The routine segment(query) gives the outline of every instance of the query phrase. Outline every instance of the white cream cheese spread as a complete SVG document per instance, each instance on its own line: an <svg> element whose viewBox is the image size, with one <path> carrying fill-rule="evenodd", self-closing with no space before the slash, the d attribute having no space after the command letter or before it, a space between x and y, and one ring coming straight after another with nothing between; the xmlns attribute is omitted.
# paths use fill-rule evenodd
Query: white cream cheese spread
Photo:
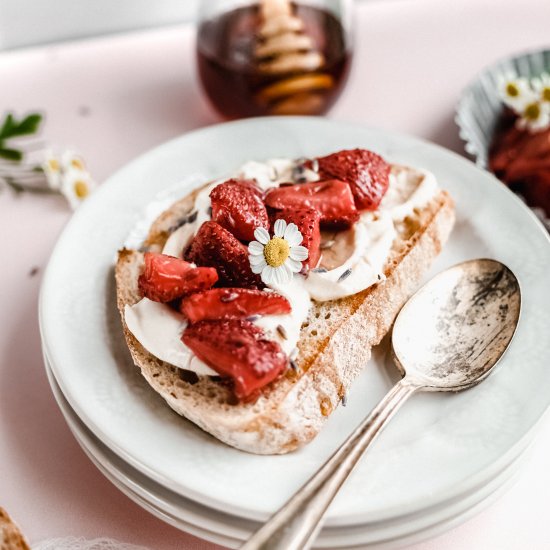
<svg viewBox="0 0 550 550"><path fill-rule="evenodd" d="M159 359L180 368L192 371L199 375L218 375L212 369L199 360L181 340L181 336L187 325L186 319L180 314L169 307L165 304L152 301L147 298L144 298L134 305L125 307L125 319L127 327L147 351Z"/></svg>
<svg viewBox="0 0 550 550"><path fill-rule="evenodd" d="M287 298L292 308L290 315L266 315L253 322L265 331L267 338L277 341L288 356L294 355L303 322L307 319L312 300L325 301L350 296L384 280L384 268L397 234L395 224L414 214L414 210L425 206L437 193L437 183L434 175L424 170L394 167L390 175L389 187L378 209L373 212L364 212L350 230L335 235L333 247L340 247L341 254L325 252L322 256L318 267L310 271L307 277L295 275L290 283L280 288L272 283L267 291L275 291ZM143 298L139 303L125 308L125 323L136 338L152 355L177 367L192 371L199 375L217 375L214 371L197 358L180 339L187 323L183 316L166 305ZM171 234L162 253L180 257L202 224L210 218L210 191L223 180L217 180L197 193L194 209L197 213L195 220L183 225ZM295 181L294 162L286 159L273 159L263 163L252 161L242 166L235 177L255 180L264 191L281 183ZM302 181L316 181L319 177L313 170L301 170Z"/></svg>

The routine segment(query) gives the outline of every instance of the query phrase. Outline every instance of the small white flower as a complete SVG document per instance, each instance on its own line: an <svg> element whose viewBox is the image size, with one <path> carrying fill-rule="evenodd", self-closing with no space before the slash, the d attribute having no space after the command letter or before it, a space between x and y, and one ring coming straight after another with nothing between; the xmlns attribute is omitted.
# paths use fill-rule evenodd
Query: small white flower
<svg viewBox="0 0 550 550"><path fill-rule="evenodd" d="M545 104L537 100L525 105L522 111L518 113L520 116L517 121L518 128L523 129L527 129L534 132L540 131L546 129L550 126L550 104Z"/></svg>
<svg viewBox="0 0 550 550"><path fill-rule="evenodd" d="M76 209L95 189L97 185L92 179L89 173L85 171L76 170L72 170L64 173L61 183L60 190L67 200L72 209Z"/></svg>
<svg viewBox="0 0 550 550"><path fill-rule="evenodd" d="M86 172L87 171L86 166L82 157L75 152L71 150L65 150L62 155L61 160L61 164L64 172L68 172L74 170Z"/></svg>
<svg viewBox="0 0 550 550"><path fill-rule="evenodd" d="M61 164L59 158L51 151L49 150L44 153L44 159L42 163L42 168L46 176L48 185L51 189L55 190L59 190L61 186L62 175Z"/></svg>
<svg viewBox="0 0 550 550"><path fill-rule="evenodd" d="M302 270L302 262L308 258L308 251L306 247L300 245L304 238L294 223L287 224L285 220L277 220L274 225L274 236L270 237L269 233L266 229L259 227L254 231L255 241L251 241L248 246L251 269L253 273L260 274L263 282L268 285L273 283L279 285L290 282L294 274Z"/></svg>
<svg viewBox="0 0 550 550"><path fill-rule="evenodd" d="M531 83L533 89L538 95L539 100L544 103L550 105L550 74L546 73L542 73L539 78L532 78Z"/></svg>
<svg viewBox="0 0 550 550"><path fill-rule="evenodd" d="M537 95L531 87L528 79L514 75L510 73L500 79L498 85L498 89L499 95L504 104L511 108L518 113L522 112L526 105L533 102L537 99Z"/></svg>

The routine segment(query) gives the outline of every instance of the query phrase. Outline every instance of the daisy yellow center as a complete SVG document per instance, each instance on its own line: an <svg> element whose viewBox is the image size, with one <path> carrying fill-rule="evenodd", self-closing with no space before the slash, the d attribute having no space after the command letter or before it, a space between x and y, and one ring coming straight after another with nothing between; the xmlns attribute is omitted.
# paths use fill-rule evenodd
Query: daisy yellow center
<svg viewBox="0 0 550 550"><path fill-rule="evenodd" d="M518 86L515 83L511 82L509 83L508 83L506 87L506 91L507 95L511 97L515 97L519 96L519 90Z"/></svg>
<svg viewBox="0 0 550 550"><path fill-rule="evenodd" d="M548 86L544 88L542 92L542 97L544 101L550 102L550 86Z"/></svg>
<svg viewBox="0 0 550 550"><path fill-rule="evenodd" d="M86 197L89 193L88 187L86 183L80 180L75 182L74 187L74 191L76 195L79 199L82 199Z"/></svg>
<svg viewBox="0 0 550 550"><path fill-rule="evenodd" d="M524 117L529 120L533 121L538 120L541 114L541 110L539 105L537 103L533 103L526 106L526 107L524 111Z"/></svg>
<svg viewBox="0 0 550 550"><path fill-rule="evenodd" d="M290 252L290 247L287 241L280 237L274 237L264 246L264 256L268 265L275 267L281 266L289 256Z"/></svg>
<svg viewBox="0 0 550 550"><path fill-rule="evenodd" d="M48 165L51 171L53 172L57 172L59 169L59 164L57 160L55 159L49 159L48 161Z"/></svg>
<svg viewBox="0 0 550 550"><path fill-rule="evenodd" d="M75 158L71 160L71 164L74 168L78 170L83 170L84 168L84 166L81 160Z"/></svg>

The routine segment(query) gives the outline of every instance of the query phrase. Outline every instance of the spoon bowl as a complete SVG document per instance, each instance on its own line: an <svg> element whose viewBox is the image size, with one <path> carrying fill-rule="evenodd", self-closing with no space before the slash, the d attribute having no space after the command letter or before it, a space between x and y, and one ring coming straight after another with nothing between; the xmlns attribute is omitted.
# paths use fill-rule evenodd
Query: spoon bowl
<svg viewBox="0 0 550 550"><path fill-rule="evenodd" d="M490 373L510 344L518 323L521 306L521 296L519 284L514 274L501 262L488 259L478 259L461 263L439 274L417 292L401 310L395 322L392 335L392 351L395 364L410 383L429 391L460 391L478 383Z"/></svg>
<svg viewBox="0 0 550 550"><path fill-rule="evenodd" d="M487 377L509 346L519 321L521 298L519 283L513 273L503 264L495 260L479 259L461 263L439 274L418 291L401 310L394 324L392 335L392 350L394 361L403 376L327 461L271 519L251 537L241 549L252 550L303 550L309 547L320 528L325 511L361 456L407 399L417 391L460 391L475 385Z"/></svg>

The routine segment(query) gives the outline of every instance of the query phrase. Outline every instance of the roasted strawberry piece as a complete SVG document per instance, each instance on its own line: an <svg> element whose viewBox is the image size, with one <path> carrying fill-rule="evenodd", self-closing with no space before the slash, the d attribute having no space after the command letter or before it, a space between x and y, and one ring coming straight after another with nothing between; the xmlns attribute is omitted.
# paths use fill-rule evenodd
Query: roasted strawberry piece
<svg viewBox="0 0 550 550"><path fill-rule="evenodd" d="M318 211L321 216L321 225L326 226L344 228L350 226L358 220L359 215L354 203L354 199L349 186L346 182L337 180L322 181L278 187L269 191L265 198L266 205L278 209L310 208Z"/></svg>
<svg viewBox="0 0 550 550"><path fill-rule="evenodd" d="M302 264L308 268L314 268L318 263L320 256L320 242L321 238L320 231L320 223L321 215L317 210L310 208L287 208L282 210L276 210L273 215L273 222L279 219L283 219L288 223L292 223L296 224L303 238L301 245L308 249L308 258Z"/></svg>
<svg viewBox="0 0 550 550"><path fill-rule="evenodd" d="M210 221L202 224L186 254L186 259L200 266L215 267L218 273L220 286L227 286L254 287L263 288L263 284L259 275L253 274L250 267L247 247L238 240L228 231L215 222Z"/></svg>
<svg viewBox="0 0 550 550"><path fill-rule="evenodd" d="M319 167L319 174L322 179L336 178L349 184L355 200L356 207L360 210L373 210L377 209L388 188L389 182L390 166L382 157L371 151L364 149L353 149L340 151L317 159Z"/></svg>
<svg viewBox="0 0 550 550"><path fill-rule="evenodd" d="M215 288L207 291L191 295L182 300L180 307L181 312L193 323L204 320L245 318L257 314L264 315L287 314L291 312L291 306L286 298L276 293L253 289L237 288Z"/></svg>
<svg viewBox="0 0 550 550"><path fill-rule="evenodd" d="M254 230L258 227L269 229L268 215L261 197L255 189L254 183L246 180L237 180L231 179L215 187L210 194L212 210L212 220L216 222L229 231L239 240L250 241L254 239Z"/></svg>
<svg viewBox="0 0 550 550"><path fill-rule="evenodd" d="M282 351L278 343L266 339L262 330L249 321L238 319L231 320L202 321L188 326L182 335L182 341L194 352L197 357L213 369L223 377L229 377L233 382L235 395L240 399L249 399L257 394L259 390L279 376L287 365L287 357Z"/></svg>
<svg viewBox="0 0 550 550"><path fill-rule="evenodd" d="M263 200L264 192L254 179L234 179L230 180L254 192L257 196Z"/></svg>
<svg viewBox="0 0 550 550"><path fill-rule="evenodd" d="M218 280L216 269L209 267L202 267L198 268L181 259L158 253L144 253L144 269L138 280L138 286L142 295L154 301L161 302L169 302L190 293L210 289Z"/></svg>

